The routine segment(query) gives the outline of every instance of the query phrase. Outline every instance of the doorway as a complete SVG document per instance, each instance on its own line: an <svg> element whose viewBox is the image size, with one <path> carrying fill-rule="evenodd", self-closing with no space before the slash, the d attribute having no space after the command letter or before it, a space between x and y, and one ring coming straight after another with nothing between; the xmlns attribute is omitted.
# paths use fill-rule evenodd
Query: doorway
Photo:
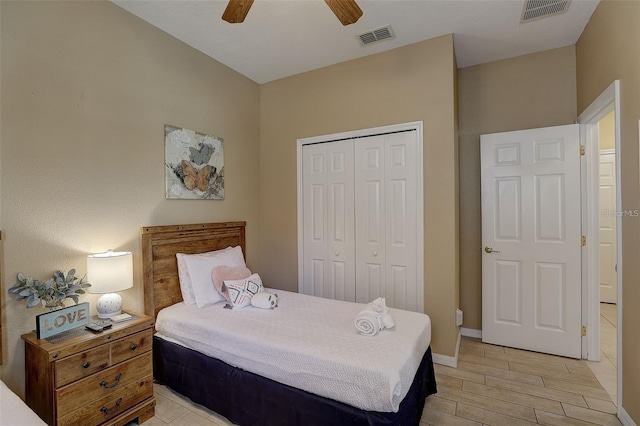
<svg viewBox="0 0 640 426"><path fill-rule="evenodd" d="M617 301L617 290L616 231L617 227L616 220L617 213L616 204L616 172L615 149L615 113L612 111L598 121L599 169L599 213L600 271L600 303L615 305Z"/></svg>
<svg viewBox="0 0 640 426"><path fill-rule="evenodd" d="M610 386L616 389L614 396L618 408L622 399L622 366L620 362L621 346L621 333L623 301L621 297L622 291L621 227L621 218L625 213L621 208L622 202L620 190L620 127L619 82L615 80L578 118L577 122L580 126L581 156L580 179L582 205L581 210L581 231L583 248L581 255L582 298L581 303L582 330L581 355L589 361L599 361L601 353L600 323L601 319L600 278L600 237L599 233L600 219L600 161L598 123L613 111L614 131L614 157L615 207L611 215L615 224L614 252L616 273L614 277L615 283L616 304L615 353L609 353L615 360L616 371L614 373L615 383ZM484 244L486 254L492 258L500 255L501 248L488 243L494 241L489 241ZM503 309L499 319L505 324L511 317L519 320L518 311L510 317L502 313L514 313ZM511 157L505 154L494 158L507 160L519 152L514 144ZM484 288L484 275L483 278L483 340L485 335ZM519 295L518 290L510 293L502 291L506 295ZM514 272L518 263L513 263L513 268ZM483 275L486 268L483 263ZM518 306L513 304L504 306Z"/></svg>
<svg viewBox="0 0 640 426"><path fill-rule="evenodd" d="M581 139L585 147L586 154L583 158L583 213L582 217L583 235L587 235L587 245L583 255L583 324L588 332L583 342L583 357L590 361L589 365L619 408L622 398L622 367L620 362L621 345L622 291L621 230L622 206L620 183L619 81L615 80L577 119L581 127ZM601 177L605 180L608 167L612 169L608 183L614 186L608 195L601 190ZM612 196L615 208L608 207L604 209L600 202L604 196ZM601 236L601 223L615 230L613 237ZM600 286L607 271L600 272L606 268L614 268L614 273L604 280L615 282ZM614 160L601 169L601 160L605 160L607 155L612 156ZM601 296L617 304L601 305ZM612 237L614 248L601 247L601 243L607 244ZM612 305L616 307L612 317L609 311ZM601 153L601 148L609 148L609 152ZM602 332L608 332L609 336L604 336ZM610 348L612 343L615 349Z"/></svg>
<svg viewBox="0 0 640 426"><path fill-rule="evenodd" d="M591 361L589 365L597 379L610 396L614 404L617 399L617 264L617 220L618 216L616 182L615 114L613 110L597 122L597 127L599 155L599 210L600 304L599 318L600 322L600 361Z"/></svg>

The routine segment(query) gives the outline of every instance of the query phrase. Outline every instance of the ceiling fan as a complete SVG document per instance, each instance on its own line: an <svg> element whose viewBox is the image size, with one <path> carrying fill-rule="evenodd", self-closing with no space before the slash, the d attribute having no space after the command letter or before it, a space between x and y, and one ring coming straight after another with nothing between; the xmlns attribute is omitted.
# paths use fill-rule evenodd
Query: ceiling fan
<svg viewBox="0 0 640 426"><path fill-rule="evenodd" d="M354 0L325 0L325 2L344 26L354 23L362 16L363 12ZM230 23L242 23L247 15L254 0L230 0L222 16L222 19Z"/></svg>

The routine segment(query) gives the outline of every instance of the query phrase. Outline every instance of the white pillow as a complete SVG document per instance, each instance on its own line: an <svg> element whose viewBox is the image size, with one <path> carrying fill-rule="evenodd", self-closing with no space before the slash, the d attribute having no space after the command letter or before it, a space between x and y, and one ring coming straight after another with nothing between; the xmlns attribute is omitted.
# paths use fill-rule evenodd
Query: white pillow
<svg viewBox="0 0 640 426"><path fill-rule="evenodd" d="M192 281L185 259L188 257L216 257L221 255L225 252L233 252L236 257L240 256L236 261L241 261L243 266L245 265L241 247L237 246L238 247L228 247L224 249L209 252L190 255L179 253L176 254L180 287L184 303L191 305L196 304L196 299L193 288Z"/></svg>
<svg viewBox="0 0 640 426"><path fill-rule="evenodd" d="M190 255L180 253L176 253L179 281L183 300L185 304L191 305L196 304L195 296L194 294L190 276L186 264L185 257L190 256L215 256L221 252L232 249L232 247L227 247L227 248L220 250Z"/></svg>
<svg viewBox="0 0 640 426"><path fill-rule="evenodd" d="M190 277L196 304L200 308L226 300L223 295L218 292L215 287L212 280L212 271L215 267L222 266L236 267L237 266L245 266L244 259L241 248L238 246L228 250L222 250L214 255L207 256L197 255L188 255L184 256L185 263Z"/></svg>
<svg viewBox="0 0 640 426"><path fill-rule="evenodd" d="M196 303L190 276L186 265L186 261L184 260L187 255L182 253L176 253L179 280L183 301L185 304L192 305Z"/></svg>

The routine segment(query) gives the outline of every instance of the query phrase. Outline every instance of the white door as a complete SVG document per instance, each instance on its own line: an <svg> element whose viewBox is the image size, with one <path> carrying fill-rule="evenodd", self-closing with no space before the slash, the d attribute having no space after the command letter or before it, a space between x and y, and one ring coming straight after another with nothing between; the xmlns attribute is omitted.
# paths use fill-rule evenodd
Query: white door
<svg viewBox="0 0 640 426"><path fill-rule="evenodd" d="M616 245L616 215L615 154L614 150L604 150L600 152L600 189L599 193L600 211L599 225L600 247L600 298L601 302L612 303L616 303L617 299Z"/></svg>
<svg viewBox="0 0 640 426"><path fill-rule="evenodd" d="M379 297L385 297L386 265L386 223L385 212L386 208L385 197L385 155L384 136L380 135L366 138L357 142L355 149L355 195L356 215L355 221L356 227L356 302L361 303L367 303Z"/></svg>
<svg viewBox="0 0 640 426"><path fill-rule="evenodd" d="M419 302L417 276L418 258L416 225L417 219L417 131L409 131L355 139L355 179L356 267L356 302L367 303L379 297L385 297L387 306L415 311L419 311Z"/></svg>
<svg viewBox="0 0 640 426"><path fill-rule="evenodd" d="M353 141L348 140L329 143L303 146L303 237L304 241L303 270L303 293L323 297L349 301L355 301L355 265L353 183Z"/></svg>
<svg viewBox="0 0 640 426"><path fill-rule="evenodd" d="M579 358L581 353L581 221L579 125L555 127L502 133L481 136L482 237L483 241L482 283L482 338L484 342L547 353Z"/></svg>

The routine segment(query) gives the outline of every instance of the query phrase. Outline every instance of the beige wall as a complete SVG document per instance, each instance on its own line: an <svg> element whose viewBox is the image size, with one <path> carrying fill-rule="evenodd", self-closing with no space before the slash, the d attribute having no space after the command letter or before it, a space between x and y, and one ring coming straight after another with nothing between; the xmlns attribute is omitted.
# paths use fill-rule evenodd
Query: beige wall
<svg viewBox="0 0 640 426"><path fill-rule="evenodd" d="M582 111L616 79L620 79L620 138L622 210L640 209L639 160L640 78L640 1L601 1L576 45L578 112ZM640 251L640 217L627 216L622 218L622 298L621 303L623 312L622 327L622 345L623 399L622 407L631 417L636 424L640 424L640 335L636 326L640 321L640 263L637 256Z"/></svg>
<svg viewBox="0 0 640 426"><path fill-rule="evenodd" d="M460 121L460 259L460 304L464 314L463 328L482 329L481 241L480 135L491 133L568 124L573 123L576 115L575 48L571 46L465 68L458 70L458 94Z"/></svg>
<svg viewBox="0 0 640 426"><path fill-rule="evenodd" d="M135 287L122 293L127 308L143 310L139 232L141 226L233 220L247 220L248 261L251 268L259 268L259 86L251 81L108 2L1 2L2 105L1 159L2 225L5 270L3 294L5 331L4 364L0 370L2 379L22 396L24 389L24 349L20 335L33 329L39 308L27 310L25 304L4 296L19 272L45 280L54 270L74 267L84 274L87 254L112 248L134 252ZM225 138L225 201L165 200L164 179L164 127L165 122ZM88 295L81 298L94 304L96 296Z"/></svg>
<svg viewBox="0 0 640 426"><path fill-rule="evenodd" d="M600 4L576 47L569 47L462 69L456 74L451 35L442 37L259 86L108 2L4 2L0 3L1 55L0 214L4 248L3 296L19 271L43 279L56 268L86 270L86 254L111 248L134 251L136 286L123 293L127 307L142 310L139 227L147 225L247 219L248 261L275 288L297 290L296 142L299 138L412 121L424 120L425 203L425 310L433 320L433 351L453 356L457 329L453 324L460 289L460 305L466 314L464 327L481 329L479 134L570 123L615 77L622 80L623 208L640 209L638 181L638 128L640 89L638 47L640 10L638 1ZM168 201L164 199L163 125L167 122L225 138L226 199L222 201ZM2 296L4 333L2 378L13 390L23 393L23 347L19 336L33 329L37 310L26 310L22 304ZM640 388L640 335L627 328L624 333L624 408L640 423ZM624 306L640 304L640 266L635 262L640 232L637 218L624 218ZM633 324L639 321L637 310L625 309L624 323ZM456 99L459 104L459 131L456 135ZM96 297L90 294L81 300L93 302ZM456 228L460 210L460 234ZM578 90L576 94L576 49Z"/></svg>
<svg viewBox="0 0 640 426"><path fill-rule="evenodd" d="M615 150L615 113L613 110L598 122L598 141L600 150Z"/></svg>
<svg viewBox="0 0 640 426"><path fill-rule="evenodd" d="M265 282L279 288L297 291L297 229L296 140L301 138L414 121L424 121L424 130L425 298L425 310L433 320L433 350L437 353L453 357L456 343L455 310L458 306L457 229L457 154L455 132L455 66L452 35L434 39L261 85L261 152L262 266Z"/></svg>

